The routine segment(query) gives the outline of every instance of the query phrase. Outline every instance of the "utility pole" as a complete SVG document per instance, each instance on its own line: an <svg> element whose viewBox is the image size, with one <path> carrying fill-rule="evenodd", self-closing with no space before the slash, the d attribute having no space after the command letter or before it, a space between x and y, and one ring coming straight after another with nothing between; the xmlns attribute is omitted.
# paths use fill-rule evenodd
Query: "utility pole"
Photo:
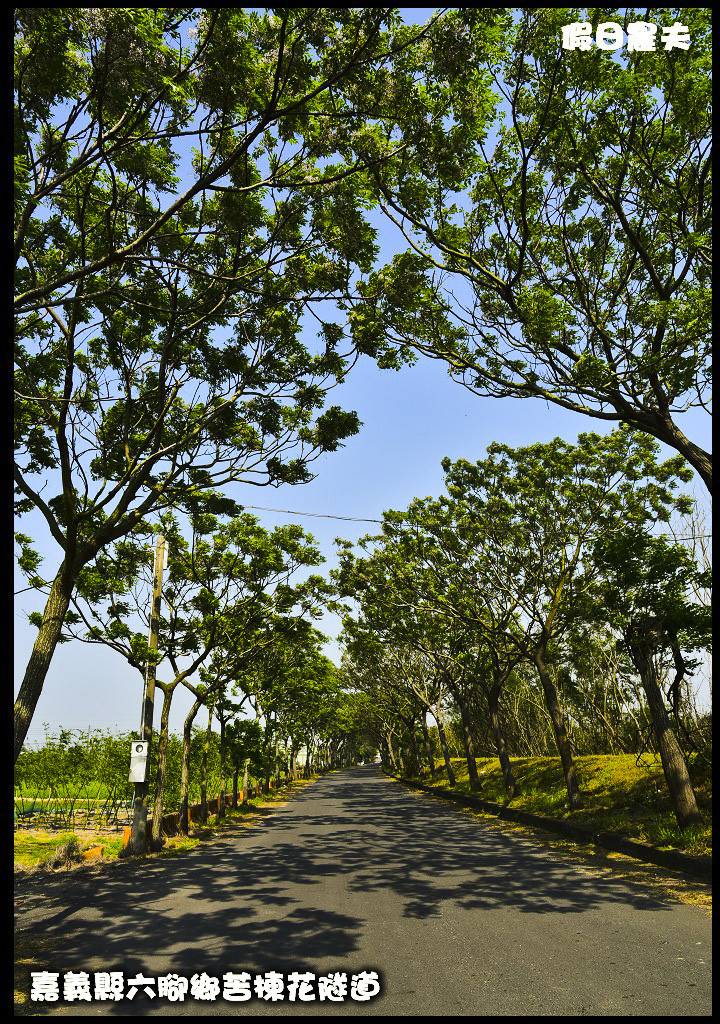
<svg viewBox="0 0 720 1024"><path fill-rule="evenodd" d="M151 654L147 663L141 715L141 740L147 744L143 781L135 781L133 819L130 844L132 854L140 854L146 851L149 782L147 777L149 765L150 744L152 736L156 666L155 656ZM156 543L153 577L153 584L149 639L149 648L156 652L158 647L163 571L167 564L167 548L164 536L159 535Z"/></svg>

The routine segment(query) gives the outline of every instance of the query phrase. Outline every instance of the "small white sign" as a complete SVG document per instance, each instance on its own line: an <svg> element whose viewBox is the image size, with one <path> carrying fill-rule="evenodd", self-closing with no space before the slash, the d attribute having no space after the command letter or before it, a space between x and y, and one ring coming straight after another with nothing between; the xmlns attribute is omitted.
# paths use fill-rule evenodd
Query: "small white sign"
<svg viewBox="0 0 720 1024"><path fill-rule="evenodd" d="M131 744L131 752L130 769L128 782L142 782L146 781L147 761L149 743L145 741L133 741Z"/></svg>

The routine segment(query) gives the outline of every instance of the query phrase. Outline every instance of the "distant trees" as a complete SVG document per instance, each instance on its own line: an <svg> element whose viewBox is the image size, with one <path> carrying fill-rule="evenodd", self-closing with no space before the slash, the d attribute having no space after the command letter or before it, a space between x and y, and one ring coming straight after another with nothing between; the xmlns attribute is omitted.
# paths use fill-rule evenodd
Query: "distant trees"
<svg viewBox="0 0 720 1024"><path fill-rule="evenodd" d="M159 730L149 752L154 775L152 840L158 845L169 792L181 811L180 831L187 832L192 775L200 773L201 801L205 803L207 759L215 749L210 727L215 716L220 723L217 757L212 773L224 794L227 765L235 776L248 765L267 788L271 776L288 775L287 743L292 763L301 748L306 750L305 773L353 762L364 738L353 695L347 695L334 665L320 652L326 639L312 624L327 597L328 585L315 573L298 582L292 577L322 561L311 537L295 524L267 531L248 513L226 521L198 512L185 527L166 514L162 528L170 547L165 590L157 615L159 622L157 648L151 646L143 629L150 616L148 536L138 533L117 542L78 574L72 610L67 613L62 637L102 644L122 655L144 679L149 665L157 666L156 688L163 696ZM170 732L170 711L175 694L182 686L194 696L179 742ZM255 708L257 721L232 720L247 703ZM208 711L208 726L199 733L194 724L199 710ZM38 758L21 756L20 778L29 775L24 766ZM147 814L147 796L143 805L136 813ZM127 748L122 772L127 781Z"/></svg>
<svg viewBox="0 0 720 1024"><path fill-rule="evenodd" d="M253 516L246 514L225 522L206 514L191 517L189 541L178 524L166 516L165 531L170 547L165 601L159 613L159 637L157 653L149 648L146 636L136 628L150 615L147 585L143 586L141 566L147 561L147 548L141 535L120 541L78 574L74 601L75 613L70 613L65 632L91 643L101 643L122 654L144 679L150 660L161 669L155 685L163 695L158 741L158 770L155 788L153 822L154 840L159 840L164 794L166 755L170 738L169 725L172 700L180 685L192 691L195 699L184 726L186 763L194 718L198 711L223 695L228 685L240 679L271 647L288 642L295 621L304 627L304 618L316 614L318 588L324 584L318 575L292 586L290 582L300 567L312 567L322 560L311 538L296 524L265 531ZM183 787L187 793L187 767Z"/></svg>
<svg viewBox="0 0 720 1024"><path fill-rule="evenodd" d="M334 664L322 652L324 637L315 629L298 638L298 642L281 643L267 652L268 657L259 660L244 685L251 693L257 709L264 719L264 739L268 782L273 765L277 773L279 764L287 760L285 752L289 749L290 761L294 764L301 748L305 753L304 774L321 767L339 767L352 762L357 757L363 724L357 718L355 696L346 692L345 681Z"/></svg>
<svg viewBox="0 0 720 1024"><path fill-rule="evenodd" d="M228 761L233 771L233 803L238 798L239 788L238 780L241 772L243 773L243 795L246 787L248 773L257 778L263 778L265 773L265 765L263 761L263 742L262 727L258 721L245 718L234 718L225 728L225 750Z"/></svg>
<svg viewBox="0 0 720 1024"><path fill-rule="evenodd" d="M47 822L65 827L103 827L126 823L132 806L133 786L128 781L128 754L134 735L63 730L57 735L47 733L42 746L23 749L15 770L15 808L21 822ZM180 811L180 832L188 833L190 804L199 802L207 808L208 797L221 796L231 778L234 797L243 799L237 783L264 785L269 768L279 783L300 769L284 754L276 761L274 743L268 746L263 721L238 716L226 724L223 735L204 726L191 725L181 737L170 732L164 755L162 807L154 807L159 826L152 833L160 836L160 818L167 812ZM367 721L367 709L357 697L335 688L318 700L317 689L309 692L305 719L298 718L290 700L287 708L279 708L286 731L295 735L295 754L301 749L300 736L309 736L312 764L306 764L306 776L376 755ZM150 777L158 778L158 750L155 744L149 751Z"/></svg>
<svg viewBox="0 0 720 1024"><path fill-rule="evenodd" d="M403 701L417 698L435 676L444 677L447 703L459 717L459 734L467 756L471 788L479 786L473 754L479 705L483 708L510 797L515 793L501 713L501 696L515 738L526 714L505 692L529 687L523 669L533 666L540 684L535 701L550 727L562 762L570 809L582 806L567 708L612 734L615 744L625 731L617 722L634 703L617 674L639 673L659 748L672 743L670 723L660 714L663 701L649 666L663 640L640 644L636 630L652 608L663 609L663 634L668 651L674 650L679 682L688 664L682 652L708 645L708 610L691 603L687 595L705 579L687 551L648 534L652 524L667 521L674 508L686 509L688 498L672 493L688 472L679 456L660 464L655 441L642 434L622 428L609 435L580 434L576 446L559 440L515 450L495 443L478 463L444 461L448 496L414 501L406 512L386 512L381 535L360 542L370 555L356 558L349 544L341 544L339 570L334 574L340 594L353 599L356 611L347 606L345 632L348 656L364 693L367 674ZM662 759L680 824L695 820L683 756L676 747ZM611 661L614 642L607 630L610 625L625 638L626 659L622 665ZM392 716L412 734L414 727L398 705ZM419 678L409 685L397 666L404 661ZM362 669L369 656L384 667ZM613 670L616 680L596 677ZM603 668L591 668L594 657Z"/></svg>

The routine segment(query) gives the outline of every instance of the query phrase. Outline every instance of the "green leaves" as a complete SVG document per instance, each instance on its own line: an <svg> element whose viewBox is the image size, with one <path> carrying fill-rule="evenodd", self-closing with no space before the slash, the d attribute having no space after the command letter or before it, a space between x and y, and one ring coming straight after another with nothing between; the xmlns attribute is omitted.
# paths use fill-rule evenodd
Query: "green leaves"
<svg viewBox="0 0 720 1024"><path fill-rule="evenodd" d="M450 53L464 54L459 65L444 64L453 98L452 127L446 138L459 157L455 162L438 146L425 143L419 153L409 148L378 172L382 208L426 259L420 270L425 286L423 317L409 317L417 289L408 291L406 302L381 297L374 325L374 350L410 348L447 361L453 377L481 395L536 396L588 415L628 423L678 450L710 486L709 455L685 436L679 423L690 408L709 408L710 325L705 315L710 279L710 106L706 68L710 22L707 11L656 12L658 23L688 23L693 43L688 52L629 53L616 61L595 47L586 53L561 50L560 27L578 17L595 22L600 14L559 9L488 10L479 22L467 8L449 12L438 25ZM623 25L646 18L646 12L619 8L601 14ZM400 282L401 266L395 261L382 273ZM460 331L454 345L449 334L451 326ZM693 95L690 81L703 83Z"/></svg>
<svg viewBox="0 0 720 1024"><path fill-rule="evenodd" d="M652 620L658 624L659 634L666 636L666 642L678 641L686 649L707 648L711 641L711 608L691 601L693 590L708 583L707 574L700 571L688 549L663 537L655 537L637 528L617 531L613 536L599 538L593 549L591 562L599 574L598 589L606 616L618 628L625 630L644 621Z"/></svg>
<svg viewBox="0 0 720 1024"><path fill-rule="evenodd" d="M168 660L176 682L187 674L187 664L181 671L182 658L191 658L193 672L212 656L217 670L224 660L224 673L232 675L257 645L260 632L276 615L290 616L298 605L309 615L320 591L312 579L294 587L289 585L290 578L302 566L313 566L322 560L312 538L294 524L267 532L247 513L225 522L204 510L191 516L192 531L189 543L175 521L167 517L163 528L170 550L164 600L160 610L159 661ZM144 633L137 630L138 621L149 621L153 538L136 530L134 537L118 543L77 574L75 603L84 616L66 619L70 635L108 644L143 671L150 653ZM82 621L88 630L84 633L77 628Z"/></svg>
<svg viewBox="0 0 720 1024"><path fill-rule="evenodd" d="M305 303L347 293L357 272L370 270L376 255L375 230L364 215L375 199L360 149L375 163L400 112L384 110L375 148L357 134L385 87L414 90L413 33L404 29L392 43L386 32L398 19L389 9L289 9L276 13L228 9L202 11L196 25L196 48L183 47L178 27L191 10L64 9L18 12L16 160L19 338L28 338L28 350L18 369L20 461L28 491L38 496L32 476L59 465L66 478L80 476L102 484L98 491L85 486L78 513L91 517L92 502L100 499L113 530L121 526L104 503L129 508L145 501L150 481L157 494L177 499L183 476L199 487L242 472L243 463L267 459L268 480L304 481L304 462L318 451L333 450L358 427L354 416L334 409L313 425L307 409L321 409L324 393L348 368L336 334L324 359L299 340ZM189 135L197 140L192 173L180 168ZM37 59L51 40L53 52L38 77ZM91 439L79 459L76 433ZM286 458L294 440L303 442L295 459ZM204 459L208 476L187 469ZM320 323L326 340L332 328Z"/></svg>
<svg viewBox="0 0 720 1024"><path fill-rule="evenodd" d="M16 531L15 536L15 541L21 550L17 558L17 563L19 567L27 577L31 586L35 586L42 585L43 580L37 575L37 570L43 560L42 556L32 547L33 542L32 538L25 534Z"/></svg>
<svg viewBox="0 0 720 1024"><path fill-rule="evenodd" d="M343 611L346 642L352 657L385 658L376 646L420 653L471 675L477 685L487 672L478 668L483 657L491 658L497 678L504 678L520 660L531 659L537 647L560 642L569 629L602 615L596 584L595 554L606 543L621 555L628 529L643 535L650 524L667 520L673 510L684 508L686 498L674 494L679 479L686 479L688 471L680 455L661 463L657 459L658 445L645 435L623 428L606 435L580 434L576 445L561 440L514 449L497 442L489 446L486 458L477 462L443 460L448 496L415 500L406 511L384 513L382 535L362 539L363 556L353 554L350 545L339 543L339 569L332 574L340 596L355 602L337 605ZM692 562L686 551L681 560L685 572ZM696 577L683 577L683 594Z"/></svg>
<svg viewBox="0 0 720 1024"><path fill-rule="evenodd" d="M225 741L230 761L236 768L242 770L247 760L250 772L256 777L263 777L266 767L263 746L263 731L259 722L244 719L236 719L225 726Z"/></svg>

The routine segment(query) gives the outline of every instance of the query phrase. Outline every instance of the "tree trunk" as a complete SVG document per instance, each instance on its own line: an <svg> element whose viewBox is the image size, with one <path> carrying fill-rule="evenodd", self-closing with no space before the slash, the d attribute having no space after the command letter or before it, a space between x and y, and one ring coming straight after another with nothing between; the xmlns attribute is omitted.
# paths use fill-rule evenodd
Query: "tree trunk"
<svg viewBox="0 0 720 1024"><path fill-rule="evenodd" d="M53 583L44 609L43 620L34 644L14 707L14 761L16 761L21 751L39 699L50 664L61 634L62 628L69 605L74 583L74 576L64 561Z"/></svg>
<svg viewBox="0 0 720 1024"><path fill-rule="evenodd" d="M415 772L419 777L422 773L422 764L415 734L415 720L410 720L408 727L412 753L415 763Z"/></svg>
<svg viewBox="0 0 720 1024"><path fill-rule="evenodd" d="M426 720L425 711L421 716L421 726L423 733L425 748L430 771L431 779L433 783L437 781L437 773L432 750L432 746Z"/></svg>
<svg viewBox="0 0 720 1024"><path fill-rule="evenodd" d="M192 725L203 700L197 699L193 705L184 722L183 735L183 748L181 774L181 806L179 818L179 832L183 835L189 835L189 767Z"/></svg>
<svg viewBox="0 0 720 1024"><path fill-rule="evenodd" d="M456 782L456 778L453 771L445 732L440 715L439 711L433 713L437 724L439 737L447 774L448 781L449 785L454 786Z"/></svg>
<svg viewBox="0 0 720 1024"><path fill-rule="evenodd" d="M221 819L225 817L225 799L226 795L225 790L225 720L221 710L220 725L220 789L218 805L218 818Z"/></svg>
<svg viewBox="0 0 720 1024"><path fill-rule="evenodd" d="M656 647L654 634L646 631L646 637L639 637L636 629L629 644L633 661L640 675L646 696L666 780L678 824L681 829L701 823L701 817L684 755L670 724L661 689L658 683L655 661L653 654Z"/></svg>
<svg viewBox="0 0 720 1024"><path fill-rule="evenodd" d="M407 773L404 752L402 743L402 739L399 740L397 750L397 761L399 772L402 777L406 777Z"/></svg>
<svg viewBox="0 0 720 1024"><path fill-rule="evenodd" d="M208 819L207 796L207 763L212 725L213 712L212 705L209 710L208 721L203 748L203 752L201 764L201 807L200 811L202 824L206 824Z"/></svg>
<svg viewBox="0 0 720 1024"><path fill-rule="evenodd" d="M160 729L158 733L158 763L156 779L156 789L153 810L152 837L153 845L159 845L161 838L161 821L163 813L164 794L167 760L167 752L169 737L169 716L171 703L174 690L171 686L164 693Z"/></svg>
<svg viewBox="0 0 720 1024"><path fill-rule="evenodd" d="M499 706L499 697L501 690L500 682L495 682L488 693L488 701L491 723L505 787L509 800L520 794L512 771L501 725Z"/></svg>
<svg viewBox="0 0 720 1024"><path fill-rule="evenodd" d="M266 724L263 747L265 769L264 776L264 793L267 795L270 789L270 779L272 774L272 770L269 753L270 749L270 734L271 724L270 720L266 720Z"/></svg>
<svg viewBox="0 0 720 1024"><path fill-rule="evenodd" d="M466 699L456 691L454 695L461 715L463 738L463 743L465 751L468 770L469 781L471 790L478 791L482 788L477 769L475 758L474 745L472 735L472 723Z"/></svg>
<svg viewBox="0 0 720 1024"><path fill-rule="evenodd" d="M384 737L384 740L389 758L389 766L392 772L398 772L398 767L392 742L391 734L387 732Z"/></svg>
<svg viewBox="0 0 720 1024"><path fill-rule="evenodd" d="M688 439L668 414L662 418L664 431L658 431L655 436L664 441L681 453L695 469L703 481L711 497L712 495L712 455L701 448Z"/></svg>
<svg viewBox="0 0 720 1024"><path fill-rule="evenodd" d="M579 789L574 762L561 708L559 702L556 688L550 676L545 659L546 653L544 643L534 651L533 660L538 672L543 690L546 705L551 718L557 746L561 759L568 795L569 809L574 810L582 808L583 804L582 796Z"/></svg>

